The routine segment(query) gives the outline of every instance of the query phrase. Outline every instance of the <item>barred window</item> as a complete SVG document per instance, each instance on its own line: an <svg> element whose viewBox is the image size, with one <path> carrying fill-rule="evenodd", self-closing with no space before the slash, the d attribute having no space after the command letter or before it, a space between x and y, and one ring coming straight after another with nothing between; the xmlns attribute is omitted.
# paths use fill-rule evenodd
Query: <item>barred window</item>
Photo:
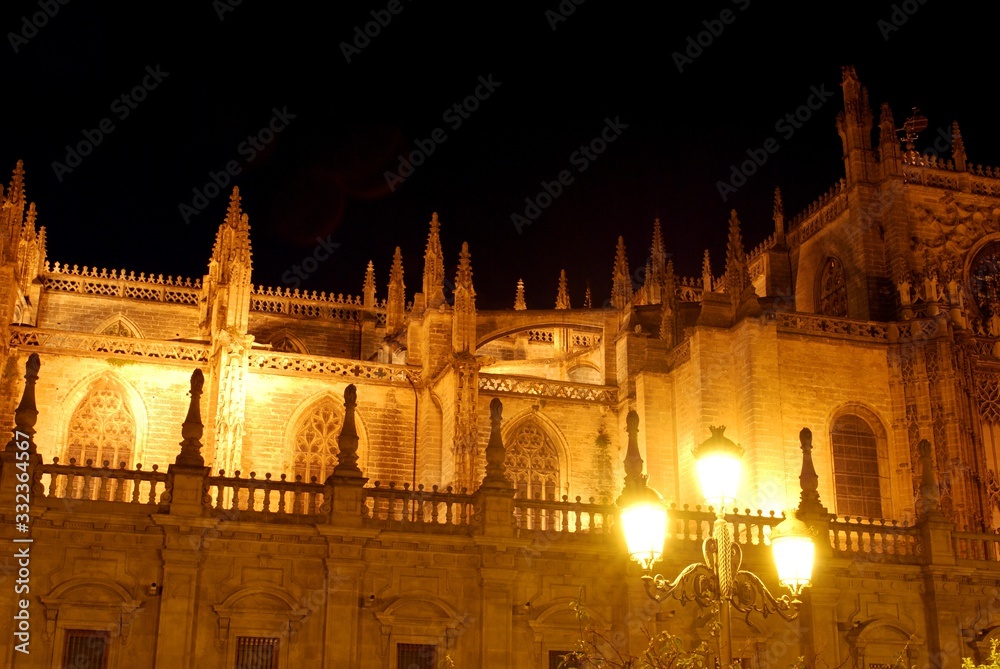
<svg viewBox="0 0 1000 669"><path fill-rule="evenodd" d="M337 463L337 438L343 424L343 410L333 399L326 399L319 402L300 424L295 436L295 452L293 466L293 475L300 475L303 481L308 482L315 476L316 481L322 483L332 472Z"/></svg>
<svg viewBox="0 0 1000 669"><path fill-rule="evenodd" d="M237 636L235 669L278 669L278 638Z"/></svg>
<svg viewBox="0 0 1000 669"><path fill-rule="evenodd" d="M575 669L580 666L580 665L573 661L565 657L574 651L564 650L550 650L548 654L549 664L549 669Z"/></svg>
<svg viewBox="0 0 1000 669"><path fill-rule="evenodd" d="M997 311L1000 304L1000 242L994 241L986 245L976 256L970 267L969 276L970 292L985 322Z"/></svg>
<svg viewBox="0 0 1000 669"><path fill-rule="evenodd" d="M437 665L437 649L435 645L423 644L405 644L401 643L397 645L397 669L436 669Z"/></svg>
<svg viewBox="0 0 1000 669"><path fill-rule="evenodd" d="M108 663L108 648L110 641L110 633L106 631L69 629L66 633L61 669L107 669Z"/></svg>
<svg viewBox="0 0 1000 669"><path fill-rule="evenodd" d="M830 257L825 264L821 278L819 296L819 314L837 317L847 317L847 294L844 270L840 260L834 257Z"/></svg>
<svg viewBox="0 0 1000 669"><path fill-rule="evenodd" d="M104 379L94 386L73 412L70 420L67 438L67 460L74 457L80 465L89 460L96 466L101 466L106 459L115 468L123 461L130 467L136 438L136 424L129 406L122 392L113 382Z"/></svg>
<svg viewBox="0 0 1000 669"><path fill-rule="evenodd" d="M882 500L876 435L868 423L857 415L845 415L836 420L831 434L837 514L875 518L882 518Z"/></svg>
<svg viewBox="0 0 1000 669"><path fill-rule="evenodd" d="M505 458L505 468L508 479L512 481L520 498L531 499L539 498L548 499L555 499L559 483L559 460L557 451L551 440L541 427L531 421L521 426L510 441Z"/></svg>

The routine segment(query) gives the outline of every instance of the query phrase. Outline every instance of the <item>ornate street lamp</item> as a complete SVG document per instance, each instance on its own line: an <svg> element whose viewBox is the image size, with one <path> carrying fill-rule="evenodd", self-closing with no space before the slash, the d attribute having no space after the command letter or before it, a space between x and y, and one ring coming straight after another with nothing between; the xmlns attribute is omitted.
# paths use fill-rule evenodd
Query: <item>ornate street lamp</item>
<svg viewBox="0 0 1000 669"><path fill-rule="evenodd" d="M688 565L671 581L659 574L643 576L647 594L658 602L669 596L685 604L692 600L704 607L719 605L719 659L723 667L732 666L731 609L735 609L748 617L755 611L765 616L774 612L789 622L797 618L801 604L797 596L810 584L814 557L814 545L807 526L800 520L790 516L775 526L771 534L771 543L780 583L789 589L794 599L786 595L775 597L755 573L741 569L742 549L732 540L729 524L725 519L725 506L736 502L743 449L723 435L725 427L711 427L712 437L693 449L703 495L716 514L712 535L704 540L702 548L704 561ZM638 415L632 410L627 416L628 448L625 460L625 489L617 502L630 556L647 572L662 556L666 533L667 514L660 495L646 485L637 443Z"/></svg>

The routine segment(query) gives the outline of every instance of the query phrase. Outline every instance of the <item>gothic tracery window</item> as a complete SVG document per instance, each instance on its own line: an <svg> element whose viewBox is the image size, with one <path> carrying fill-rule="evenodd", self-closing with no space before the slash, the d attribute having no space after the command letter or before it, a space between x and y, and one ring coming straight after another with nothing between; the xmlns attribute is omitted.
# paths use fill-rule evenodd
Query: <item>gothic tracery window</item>
<svg viewBox="0 0 1000 669"><path fill-rule="evenodd" d="M504 464L507 478L512 481L517 491L518 497L532 499L538 498L555 499L559 483L559 462L557 450L548 435L535 423L529 422L521 426L509 441Z"/></svg>
<svg viewBox="0 0 1000 669"><path fill-rule="evenodd" d="M849 414L839 417L834 424L831 435L837 513L841 515L858 516L866 518L883 518L881 484L879 469L877 438L870 425L858 416Z"/></svg>
<svg viewBox="0 0 1000 669"><path fill-rule="evenodd" d="M84 464L90 459L95 466L102 466L104 461L117 468L122 461L131 466L136 434L136 424L131 410L120 389L111 382L104 380L95 385L77 407L71 416L67 438L67 460L74 457L78 464Z"/></svg>
<svg viewBox="0 0 1000 669"><path fill-rule="evenodd" d="M136 337L136 333L121 319L117 319L103 330L100 334L115 337L132 338Z"/></svg>
<svg viewBox="0 0 1000 669"><path fill-rule="evenodd" d="M272 350L276 351L302 354L306 353L302 346L295 340L291 337L287 336L281 336L281 337L274 339L271 343Z"/></svg>
<svg viewBox="0 0 1000 669"><path fill-rule="evenodd" d="M293 476L301 476L303 481L308 482L314 477L321 484L332 472L337 463L337 438L343 424L343 412L340 406L331 399L327 399L320 402L306 417L300 424L296 432L294 449Z"/></svg>
<svg viewBox="0 0 1000 669"><path fill-rule="evenodd" d="M847 317L847 295L844 271L840 260L834 257L829 257L825 263L820 282L819 299L819 314L837 317Z"/></svg>
<svg viewBox="0 0 1000 669"><path fill-rule="evenodd" d="M988 320L996 313L1000 313L1000 241L995 241L988 244L980 250L970 267L969 283L970 291L984 321Z"/></svg>

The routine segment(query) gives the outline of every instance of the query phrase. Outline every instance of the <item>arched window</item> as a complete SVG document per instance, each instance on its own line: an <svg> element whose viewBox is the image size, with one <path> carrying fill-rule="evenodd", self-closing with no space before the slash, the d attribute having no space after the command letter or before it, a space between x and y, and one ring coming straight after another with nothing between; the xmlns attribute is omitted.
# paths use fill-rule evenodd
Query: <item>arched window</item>
<svg viewBox="0 0 1000 669"><path fill-rule="evenodd" d="M883 517L881 483L879 463L877 437L870 425L858 416L849 413L835 420L831 436L837 514L877 519Z"/></svg>
<svg viewBox="0 0 1000 669"><path fill-rule="evenodd" d="M844 271L840 260L834 257L829 257L826 262L821 276L819 292L819 314L837 317L847 317L847 295Z"/></svg>
<svg viewBox="0 0 1000 669"><path fill-rule="evenodd" d="M1000 308L1000 241L994 241L989 243L979 251L970 267L969 283L970 291L984 321L989 320Z"/></svg>
<svg viewBox="0 0 1000 669"><path fill-rule="evenodd" d="M518 428L509 441L505 461L505 467L507 478L512 481L520 498L533 499L539 497L545 499L555 499L559 484L559 460L556 448L544 430L534 422L527 422Z"/></svg>
<svg viewBox="0 0 1000 669"><path fill-rule="evenodd" d="M94 385L73 412L69 424L67 439L67 460L74 457L79 465L91 460L95 466L102 466L104 461L108 461L112 467L118 467L122 461L131 467L136 438L136 425L134 417L121 389L109 380L103 380Z"/></svg>
<svg viewBox="0 0 1000 669"><path fill-rule="evenodd" d="M293 469L293 476L301 476L303 481L308 482L314 477L318 483L323 483L332 472L337 463L337 438L343 424L343 409L332 399L323 399L302 420L295 434Z"/></svg>
<svg viewBox="0 0 1000 669"><path fill-rule="evenodd" d="M299 354L303 354L307 353L304 345L296 338L287 334L278 334L271 341L271 347L273 351L287 352Z"/></svg>

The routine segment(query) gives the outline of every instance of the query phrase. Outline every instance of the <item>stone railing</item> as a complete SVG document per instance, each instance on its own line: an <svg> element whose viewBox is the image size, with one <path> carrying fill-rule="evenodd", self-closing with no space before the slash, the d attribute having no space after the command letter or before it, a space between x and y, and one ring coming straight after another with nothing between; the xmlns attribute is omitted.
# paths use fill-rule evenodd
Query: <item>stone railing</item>
<svg viewBox="0 0 1000 669"><path fill-rule="evenodd" d="M101 502L116 502L158 508L167 485L168 473L158 471L158 466L154 464L151 470L142 470L142 464L137 464L135 469L127 469L124 463L120 463L120 469L111 469L109 461L104 461L102 467L95 467L89 459L85 465L78 465L75 459L70 459L69 464L60 464L58 458L54 458L52 464L40 464L35 475L42 487L44 499L61 500L68 511L77 503L86 501ZM49 504L50 508L60 508L56 505Z"/></svg>
<svg viewBox="0 0 1000 669"><path fill-rule="evenodd" d="M982 533L963 531L952 533L953 545L954 552L957 559L975 561L982 561L1000 563L1000 533Z"/></svg>
<svg viewBox="0 0 1000 669"><path fill-rule="evenodd" d="M371 308L365 308L362 297L313 291L312 292L286 289L257 286L252 289L250 308L252 312L288 315L308 318L356 322L362 318L365 312L373 313L378 323L385 323L386 307L384 300Z"/></svg>
<svg viewBox="0 0 1000 669"><path fill-rule="evenodd" d="M398 489L393 482L386 488L376 481L373 487L364 489L362 517L366 524L388 530L407 531L427 531L445 533L471 533L474 524L474 497L464 490L456 494L449 485L442 493L436 485L427 491L422 484L412 491L408 482Z"/></svg>
<svg viewBox="0 0 1000 669"><path fill-rule="evenodd" d="M258 479L255 472L251 472L249 478L241 478L239 470L231 477L227 477L222 470L219 475L208 477L208 498L210 507L215 515L231 520L243 517L247 520L268 520L274 517L280 520L289 516L310 516L317 517L324 512L325 486L315 481L305 483L298 477L293 481L286 480L286 475L282 474L278 480L272 480L272 474L267 473L263 479Z"/></svg>
<svg viewBox="0 0 1000 669"><path fill-rule="evenodd" d="M124 270L112 270L92 268L85 266L81 269L76 265L70 267L57 262L51 265L47 262L45 270L40 277L44 290L127 298L150 301L189 305L197 305L201 294L200 280L169 276L128 273Z"/></svg>
<svg viewBox="0 0 1000 669"><path fill-rule="evenodd" d="M209 355L208 347L196 344L169 341L107 336L95 334L38 329L20 326L11 326L10 347L32 347L84 354L110 354L118 356L142 358L152 361L207 363Z"/></svg>
<svg viewBox="0 0 1000 669"><path fill-rule="evenodd" d="M685 339L666 354L666 364L668 369L672 369L690 360L691 352L691 346L690 339Z"/></svg>
<svg viewBox="0 0 1000 669"><path fill-rule="evenodd" d="M379 382L409 384L410 380L416 381L419 376L419 369L415 367L333 358L328 358L299 354L280 352L264 352L254 351L249 354L249 366L251 370L273 371L278 373L307 374L369 380Z"/></svg>
<svg viewBox="0 0 1000 669"><path fill-rule="evenodd" d="M873 340L883 342L888 340L889 323L870 321L861 321L817 315L782 312L772 312L767 314L766 318L775 321L780 330L805 334L820 334L827 336L856 339Z"/></svg>
<svg viewBox="0 0 1000 669"><path fill-rule="evenodd" d="M587 503L578 495L572 503L567 496L563 496L561 501L536 499L514 499L514 523L519 535L529 532L605 534L610 534L615 524L616 506L608 504L597 504L592 496Z"/></svg>
<svg viewBox="0 0 1000 669"><path fill-rule="evenodd" d="M830 540L835 556L881 562L917 563L921 561L922 546L919 529L905 524L899 526L898 521L877 520L846 517L842 520L832 519L830 525Z"/></svg>
<svg viewBox="0 0 1000 669"><path fill-rule="evenodd" d="M487 394L507 394L593 402L607 404L615 404L617 395L616 388L609 386L598 386L525 377L518 377L480 373L479 378L479 390Z"/></svg>
<svg viewBox="0 0 1000 669"><path fill-rule="evenodd" d="M800 245L847 210L846 184L845 180L841 179L825 193L818 198L805 209L790 220L787 225L788 231L787 238L790 248Z"/></svg>

